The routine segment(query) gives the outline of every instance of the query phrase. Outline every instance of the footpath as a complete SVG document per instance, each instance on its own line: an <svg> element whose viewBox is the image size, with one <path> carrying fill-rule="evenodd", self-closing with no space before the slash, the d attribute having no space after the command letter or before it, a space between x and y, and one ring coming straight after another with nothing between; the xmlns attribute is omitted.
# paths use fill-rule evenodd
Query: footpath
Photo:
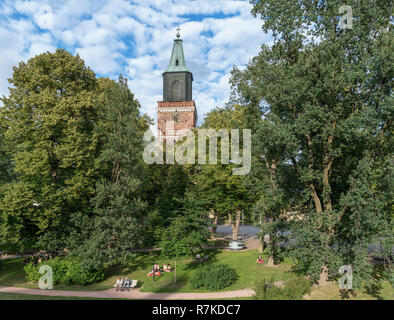
<svg viewBox="0 0 394 320"><path fill-rule="evenodd" d="M252 297L255 293L253 290L248 289L231 291L221 292L199 293L160 293L142 292L138 289L128 292L126 291L122 292L112 289L101 291L76 291L54 290L49 290L33 289L17 287L10 287L0 286L0 292L7 293L25 294L47 296L74 297L96 298L129 299L165 300L193 300L216 299L218 300L228 298Z"/></svg>

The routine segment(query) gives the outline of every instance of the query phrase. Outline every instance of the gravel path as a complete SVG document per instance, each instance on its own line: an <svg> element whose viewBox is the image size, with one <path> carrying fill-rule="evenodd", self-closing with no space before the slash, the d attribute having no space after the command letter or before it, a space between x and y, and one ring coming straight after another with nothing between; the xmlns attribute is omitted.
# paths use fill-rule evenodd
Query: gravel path
<svg viewBox="0 0 394 320"><path fill-rule="evenodd" d="M75 297L98 298L121 298L138 299L161 300L187 300L210 299L215 299L219 300L225 298L229 298L250 297L254 295L254 291L249 289L240 290L223 292L199 293L159 293L141 292L137 289L129 292L116 292L115 289L111 289L103 291L76 291L54 290L48 290L34 289L15 287L8 287L0 286L0 292L7 293L13 293L37 295L52 296Z"/></svg>

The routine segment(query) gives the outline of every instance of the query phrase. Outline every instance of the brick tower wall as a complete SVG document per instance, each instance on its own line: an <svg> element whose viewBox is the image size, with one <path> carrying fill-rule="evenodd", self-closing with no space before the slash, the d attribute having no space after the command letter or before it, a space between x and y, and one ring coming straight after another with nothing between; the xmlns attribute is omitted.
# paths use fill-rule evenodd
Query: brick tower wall
<svg viewBox="0 0 394 320"><path fill-rule="evenodd" d="M197 120L197 115L196 108L194 100L190 101L158 101L158 129L159 137L164 138L163 136L182 136L186 130L195 128ZM173 128L174 128L174 132L166 132L166 125L168 121ZM178 122L173 121L172 114L176 114L180 117Z"/></svg>

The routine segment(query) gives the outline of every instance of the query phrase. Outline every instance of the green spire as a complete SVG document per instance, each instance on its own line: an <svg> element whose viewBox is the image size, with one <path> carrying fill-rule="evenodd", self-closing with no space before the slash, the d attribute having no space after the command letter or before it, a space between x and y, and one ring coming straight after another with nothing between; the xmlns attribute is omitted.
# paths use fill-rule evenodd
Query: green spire
<svg viewBox="0 0 394 320"><path fill-rule="evenodd" d="M186 66L186 65L183 48L182 41L180 38L180 34L179 33L180 29L179 27L175 30L177 30L177 34L176 35L177 39L174 39L174 43L171 56L170 62L168 68L164 71L167 72L190 72L190 71Z"/></svg>

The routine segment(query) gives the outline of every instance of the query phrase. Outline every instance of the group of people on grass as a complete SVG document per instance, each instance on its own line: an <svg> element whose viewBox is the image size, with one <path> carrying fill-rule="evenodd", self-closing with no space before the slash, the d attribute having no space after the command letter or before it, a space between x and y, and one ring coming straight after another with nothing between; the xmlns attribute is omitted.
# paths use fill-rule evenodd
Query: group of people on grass
<svg viewBox="0 0 394 320"><path fill-rule="evenodd" d="M264 262L262 258L262 256L258 256L257 261L256 259L256 263L260 263L263 264Z"/></svg>
<svg viewBox="0 0 394 320"><path fill-rule="evenodd" d="M131 281L127 275L123 280L120 276L116 281L115 287L116 285L116 291L120 290L121 291L125 291L127 289L128 293L129 292L131 284Z"/></svg>
<svg viewBox="0 0 394 320"><path fill-rule="evenodd" d="M155 276L161 276L162 274L162 272L169 272L174 271L170 264L164 264L162 268L159 267L161 266L157 263L155 263L151 271L149 272L147 276L152 277L155 282Z"/></svg>

